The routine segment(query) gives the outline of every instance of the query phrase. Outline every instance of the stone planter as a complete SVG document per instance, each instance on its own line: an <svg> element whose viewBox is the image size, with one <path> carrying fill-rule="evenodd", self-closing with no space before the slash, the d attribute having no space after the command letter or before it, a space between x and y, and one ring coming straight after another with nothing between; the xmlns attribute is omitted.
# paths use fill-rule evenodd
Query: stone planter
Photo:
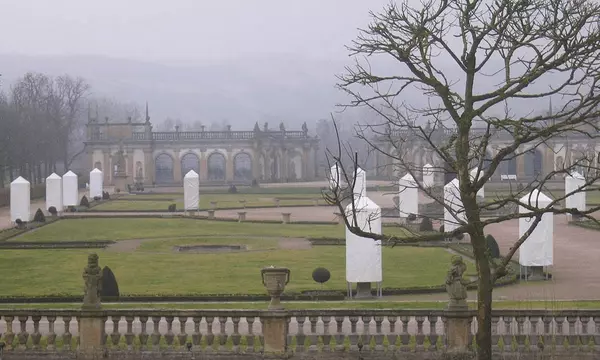
<svg viewBox="0 0 600 360"><path fill-rule="evenodd" d="M276 198L275 197L274 202L276 207L279 207L280 205L280 199Z"/></svg>
<svg viewBox="0 0 600 360"><path fill-rule="evenodd" d="M271 299L271 301L268 307L269 310L283 310L280 299L281 295L284 291L285 287L289 282L290 278L290 270L287 268L283 268L271 266L261 270L262 281Z"/></svg>
<svg viewBox="0 0 600 360"><path fill-rule="evenodd" d="M246 220L246 212L238 212L238 222L242 222Z"/></svg>
<svg viewBox="0 0 600 360"><path fill-rule="evenodd" d="M215 210L208 210L208 218L210 219L214 219L215 217Z"/></svg>
<svg viewBox="0 0 600 360"><path fill-rule="evenodd" d="M291 221L291 213L282 213L282 220L283 224L289 224Z"/></svg>

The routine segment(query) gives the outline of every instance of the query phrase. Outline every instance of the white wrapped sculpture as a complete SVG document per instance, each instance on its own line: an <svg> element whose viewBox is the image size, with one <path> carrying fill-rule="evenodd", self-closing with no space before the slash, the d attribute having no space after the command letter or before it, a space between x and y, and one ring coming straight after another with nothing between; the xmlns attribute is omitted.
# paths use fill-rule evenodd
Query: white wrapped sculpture
<svg viewBox="0 0 600 360"><path fill-rule="evenodd" d="M31 214L30 203L30 184L26 179L19 177L10 184L10 218L13 223L18 219L24 222L30 221Z"/></svg>
<svg viewBox="0 0 600 360"><path fill-rule="evenodd" d="M97 197L102 197L103 193L103 174L101 170L94 168L90 173L89 192L89 196L91 200Z"/></svg>
<svg viewBox="0 0 600 360"><path fill-rule="evenodd" d="M444 232L450 232L461 226L460 221L466 221L466 215L460 195L459 184L459 180L456 178L444 186L444 202L446 206L444 208Z"/></svg>
<svg viewBox="0 0 600 360"><path fill-rule="evenodd" d="M367 196L366 187L366 173L363 169L359 168L357 168L356 173L352 175L355 176L353 191L354 199L356 201L361 198Z"/></svg>
<svg viewBox="0 0 600 360"><path fill-rule="evenodd" d="M565 204L565 208L575 208L581 211L586 211L586 192L584 191L585 187L585 179L580 173L574 172L569 175L565 177L565 197L566 195ZM571 218L571 214L567 214L567 217Z"/></svg>
<svg viewBox="0 0 600 360"><path fill-rule="evenodd" d="M63 207L74 206L78 206L78 176L74 173L72 171L68 171L67 173L63 175L62 187L63 195Z"/></svg>
<svg viewBox="0 0 600 360"><path fill-rule="evenodd" d="M376 241L370 238L364 238L354 234L346 227L346 280L350 283L359 283L382 282L382 254L381 241ZM350 203L346 208L346 216L350 224L356 224L364 231L377 234L381 234L382 227L381 222L381 208L366 196L363 196L355 201L355 208L356 222L354 221L352 205Z"/></svg>
<svg viewBox="0 0 600 360"><path fill-rule="evenodd" d="M341 187L342 185L342 175L338 164L336 163L331 167L329 175L329 185L331 190L335 189L337 187Z"/></svg>
<svg viewBox="0 0 600 360"><path fill-rule="evenodd" d="M414 178L411 174L407 174L399 180L399 200L398 204L399 210L399 214L400 218L407 218L411 214L418 215L419 204L417 183Z"/></svg>
<svg viewBox="0 0 600 360"><path fill-rule="evenodd" d="M63 209L62 183L62 178L58 174L53 173L46 178L46 211L51 207L55 208L57 212L61 212Z"/></svg>
<svg viewBox="0 0 600 360"><path fill-rule="evenodd" d="M433 167L431 164L427 164L423 166L423 177L422 186L426 188L434 186L434 176Z"/></svg>
<svg viewBox="0 0 600 360"><path fill-rule="evenodd" d="M477 168L475 168L470 171L470 175L471 181L479 180L483 175L484 171L479 171L479 169ZM476 195L478 197L485 198L484 187L483 185L480 190L479 189Z"/></svg>
<svg viewBox="0 0 600 360"><path fill-rule="evenodd" d="M545 213L540 221L524 243L519 247L519 262L522 266L533 267L541 267L553 265L553 213ZM552 201L551 199L536 189L534 189L531 193L521 198L520 202L535 208L544 208L549 205ZM519 237L529 230L535 218L519 218ZM525 214L530 213L529 209L519 206L519 214Z"/></svg>
<svg viewBox="0 0 600 360"><path fill-rule="evenodd" d="M183 181L184 193L184 211L198 211L199 207L199 176L194 170L190 170L185 176Z"/></svg>

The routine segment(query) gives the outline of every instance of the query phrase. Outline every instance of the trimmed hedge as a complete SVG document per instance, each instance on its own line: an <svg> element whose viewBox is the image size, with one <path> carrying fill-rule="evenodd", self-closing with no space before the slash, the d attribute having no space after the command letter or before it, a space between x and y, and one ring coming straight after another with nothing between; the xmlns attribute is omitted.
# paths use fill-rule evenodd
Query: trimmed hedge
<svg viewBox="0 0 600 360"><path fill-rule="evenodd" d="M74 249L97 248L104 248L115 243L115 241L109 240L104 241L75 241L53 242L11 242L7 241L3 242L0 242L0 249L29 249L33 250L42 249Z"/></svg>

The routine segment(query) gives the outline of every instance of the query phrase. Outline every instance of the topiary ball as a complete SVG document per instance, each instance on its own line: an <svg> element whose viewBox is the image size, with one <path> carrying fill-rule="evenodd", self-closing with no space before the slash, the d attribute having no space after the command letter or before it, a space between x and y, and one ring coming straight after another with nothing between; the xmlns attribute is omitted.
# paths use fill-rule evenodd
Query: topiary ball
<svg viewBox="0 0 600 360"><path fill-rule="evenodd" d="M407 218L409 222L410 221L415 221L417 217L416 218L416 214L412 213L410 213Z"/></svg>
<svg viewBox="0 0 600 360"><path fill-rule="evenodd" d="M313 280L318 283L323 284L329 280L331 276L330 271L327 269L322 267L318 267L320 268L317 268L313 271L312 276Z"/></svg>
<svg viewBox="0 0 600 360"><path fill-rule="evenodd" d="M53 215L51 216L55 216L57 215L57 211L56 207L52 206L51 205L48 209L49 214Z"/></svg>

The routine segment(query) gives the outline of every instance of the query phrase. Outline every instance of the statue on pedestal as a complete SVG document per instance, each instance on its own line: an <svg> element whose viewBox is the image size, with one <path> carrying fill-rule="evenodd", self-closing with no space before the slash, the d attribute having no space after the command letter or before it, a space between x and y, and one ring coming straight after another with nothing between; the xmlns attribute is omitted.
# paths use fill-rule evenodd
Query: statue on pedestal
<svg viewBox="0 0 600 360"><path fill-rule="evenodd" d="M449 310L463 310L469 308L466 301L467 297L467 286L470 282L463 278L463 274L465 273L467 267L461 256L456 255L452 257L451 261L452 265L447 274L446 283L446 287L450 300L448 307Z"/></svg>
<svg viewBox="0 0 600 360"><path fill-rule="evenodd" d="M100 309L101 305L101 301L102 277L101 268L99 267L97 254L90 254L88 257L88 263L86 268L84 268L83 277L85 285L84 289L83 308L86 309Z"/></svg>

